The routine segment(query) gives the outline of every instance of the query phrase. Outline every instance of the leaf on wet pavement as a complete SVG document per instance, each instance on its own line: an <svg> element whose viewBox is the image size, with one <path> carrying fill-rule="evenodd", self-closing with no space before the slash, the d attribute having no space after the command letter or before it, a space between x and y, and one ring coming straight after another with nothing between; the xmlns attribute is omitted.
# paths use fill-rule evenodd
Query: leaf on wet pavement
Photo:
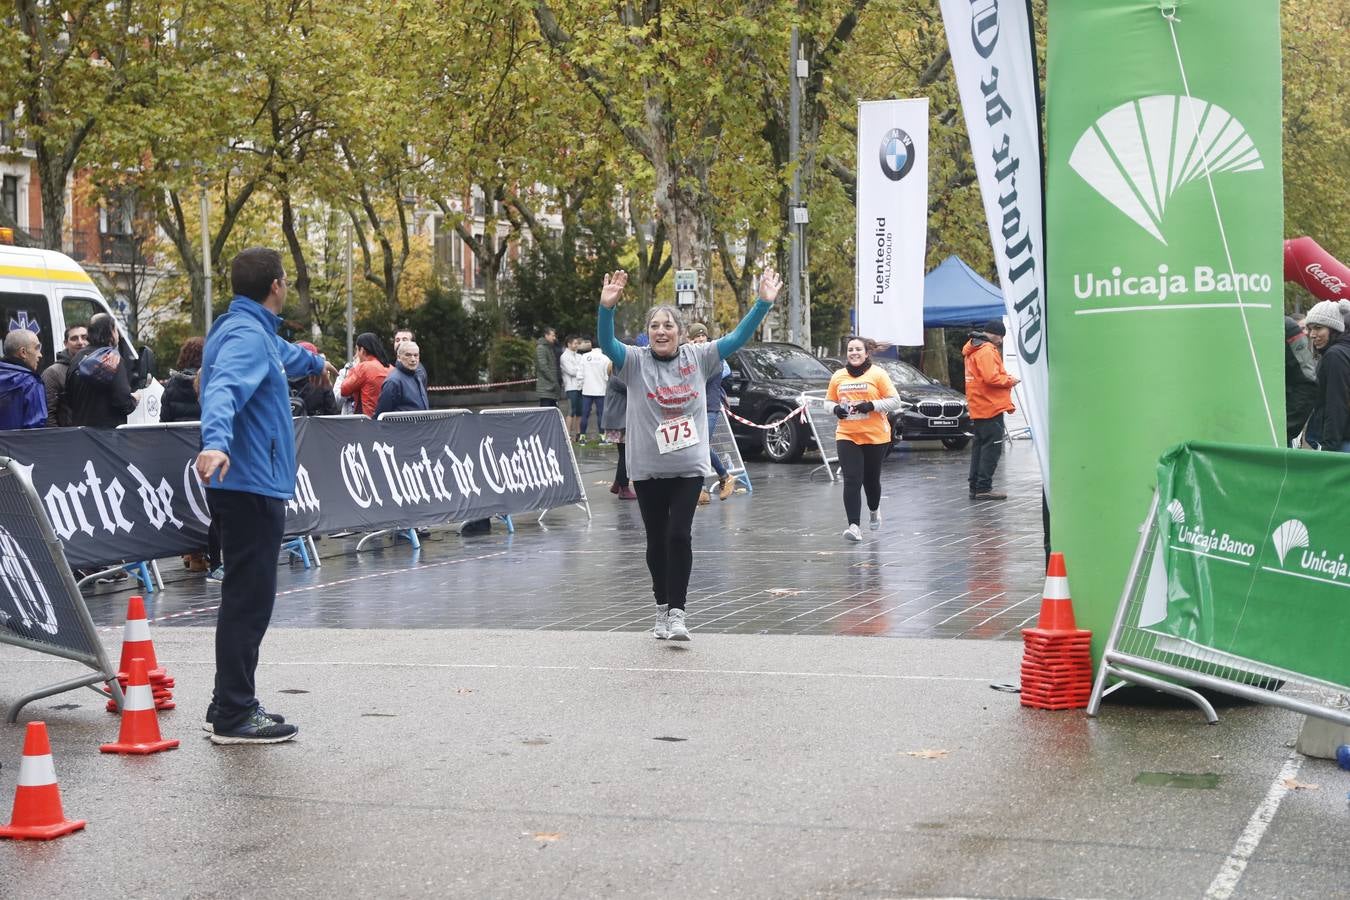
<svg viewBox="0 0 1350 900"><path fill-rule="evenodd" d="M1290 790L1315 790L1319 787L1317 784L1305 783L1292 778L1287 778L1283 780L1284 786Z"/></svg>
<svg viewBox="0 0 1350 900"><path fill-rule="evenodd" d="M915 758L930 759L941 759L947 757L950 751L943 749L921 749L923 750L905 751L904 755Z"/></svg>
<svg viewBox="0 0 1350 900"><path fill-rule="evenodd" d="M794 596L799 594L802 592L797 589L785 588L773 588L766 591L771 595L777 597Z"/></svg>
<svg viewBox="0 0 1350 900"><path fill-rule="evenodd" d="M563 833L555 832L535 832L530 835L536 840L542 843L549 842L555 842L561 839Z"/></svg>
<svg viewBox="0 0 1350 900"><path fill-rule="evenodd" d="M473 693L473 689L465 688L457 688L456 693L461 695Z"/></svg>

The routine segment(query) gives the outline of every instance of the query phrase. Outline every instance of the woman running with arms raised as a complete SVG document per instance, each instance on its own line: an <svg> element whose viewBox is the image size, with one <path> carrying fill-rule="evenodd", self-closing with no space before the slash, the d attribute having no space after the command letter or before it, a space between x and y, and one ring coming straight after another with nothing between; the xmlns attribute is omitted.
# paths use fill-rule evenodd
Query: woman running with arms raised
<svg viewBox="0 0 1350 900"><path fill-rule="evenodd" d="M627 346L614 338L614 310L626 286L627 276L623 269L605 276L598 313L598 343L628 391L626 443L628 473L634 484L647 537L646 556L658 612L652 635L658 639L690 640L685 617L686 596L692 564L691 528L700 490L711 471L705 385L712 373L720 371L721 361L749 341L777 297L783 283L775 271L766 268L759 281L759 300L731 334L707 344L681 343L682 324L677 309L667 305L655 306L647 316L648 347Z"/></svg>

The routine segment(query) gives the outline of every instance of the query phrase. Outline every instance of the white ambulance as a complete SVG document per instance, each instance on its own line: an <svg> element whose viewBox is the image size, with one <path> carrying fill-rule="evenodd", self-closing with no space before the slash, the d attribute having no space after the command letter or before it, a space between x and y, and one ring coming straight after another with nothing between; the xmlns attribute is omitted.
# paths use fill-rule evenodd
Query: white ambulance
<svg viewBox="0 0 1350 900"><path fill-rule="evenodd" d="M125 326L109 306L89 275L70 257L56 251L16 247L6 240L11 236L7 229L0 228L0 335L21 328L35 332L43 349L39 372L55 361L56 353L63 349L66 326L86 324L97 313L114 314L121 337L120 350L133 370L133 388L139 388L151 374L152 354L138 354L127 339Z"/></svg>

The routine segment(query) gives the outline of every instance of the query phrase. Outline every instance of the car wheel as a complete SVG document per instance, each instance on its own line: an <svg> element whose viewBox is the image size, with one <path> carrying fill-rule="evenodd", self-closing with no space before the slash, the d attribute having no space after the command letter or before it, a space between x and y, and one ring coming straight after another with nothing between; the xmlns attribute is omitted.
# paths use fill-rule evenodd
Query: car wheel
<svg viewBox="0 0 1350 900"><path fill-rule="evenodd" d="M965 435L960 437L951 437L942 439L943 446L950 450L963 450L969 443L971 439Z"/></svg>
<svg viewBox="0 0 1350 900"><path fill-rule="evenodd" d="M764 450L769 459L776 463L793 462L802 456L806 443L805 427L794 417L773 429L766 431L764 437ZM768 413L770 418L783 415L785 411L776 411Z"/></svg>

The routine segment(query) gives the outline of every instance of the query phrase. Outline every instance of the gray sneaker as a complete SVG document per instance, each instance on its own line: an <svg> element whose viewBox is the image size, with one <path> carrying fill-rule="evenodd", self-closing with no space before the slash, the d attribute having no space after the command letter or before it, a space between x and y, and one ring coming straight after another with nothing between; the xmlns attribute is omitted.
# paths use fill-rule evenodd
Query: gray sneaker
<svg viewBox="0 0 1350 900"><path fill-rule="evenodd" d="M676 608L669 611L669 639L673 641L681 641L686 642L690 640L690 634L686 625L686 615L685 610Z"/></svg>
<svg viewBox="0 0 1350 900"><path fill-rule="evenodd" d="M215 723L217 716L217 704L213 701L208 705L208 709L202 726L202 730L208 733L213 733L215 729ZM277 724L285 724L285 719L283 715L268 712L259 704L256 708L265 717Z"/></svg>
<svg viewBox="0 0 1350 900"><path fill-rule="evenodd" d="M277 723L260 708L255 708L244 722L232 728L222 729L217 726L210 736L212 742L219 745L254 744L270 744L288 741L294 738L298 732L298 727L292 724Z"/></svg>
<svg viewBox="0 0 1350 900"><path fill-rule="evenodd" d="M862 538L860 529L857 524L850 524L847 529L843 532L843 537L850 542L861 542Z"/></svg>
<svg viewBox="0 0 1350 900"><path fill-rule="evenodd" d="M877 531L881 526L882 519L879 510L872 510L870 513L869 526L871 531Z"/></svg>
<svg viewBox="0 0 1350 900"><path fill-rule="evenodd" d="M658 640L666 640L671 637L670 622L670 613L668 605L657 605L658 611L652 633L654 638Z"/></svg>
<svg viewBox="0 0 1350 900"><path fill-rule="evenodd" d="M207 581L219 583L223 581L224 571L223 566L219 566L208 572L205 577Z"/></svg>

